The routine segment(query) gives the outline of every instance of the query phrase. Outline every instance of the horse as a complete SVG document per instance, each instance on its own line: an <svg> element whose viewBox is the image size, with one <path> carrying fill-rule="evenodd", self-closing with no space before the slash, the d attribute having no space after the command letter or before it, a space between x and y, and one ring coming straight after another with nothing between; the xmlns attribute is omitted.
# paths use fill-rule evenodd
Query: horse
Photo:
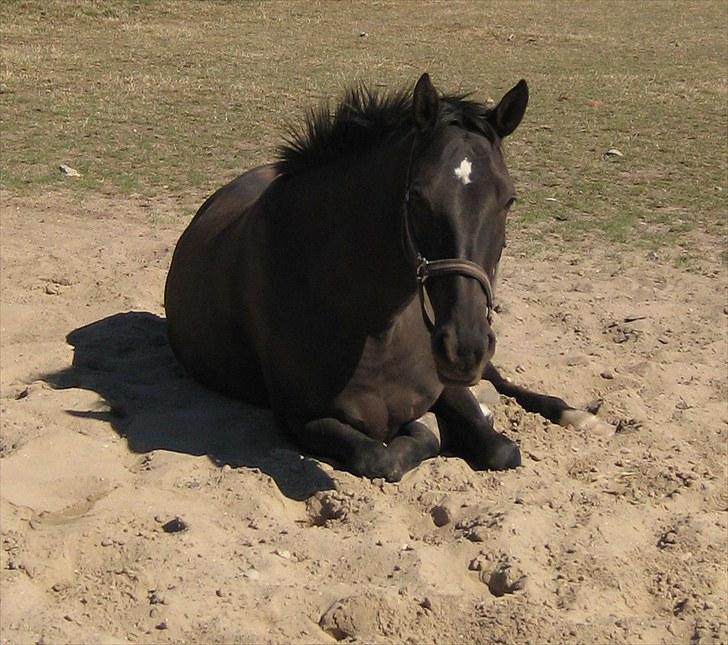
<svg viewBox="0 0 728 645"><path fill-rule="evenodd" d="M463 95L439 94L425 72L412 89L382 92L361 84L347 89L338 105L323 104L307 112L301 126L290 129L274 163L252 169L215 192L203 203L176 245L164 289L169 343L181 364L202 384L254 405L271 408L278 424L303 452L364 477L398 481L404 473L442 452L462 456L475 469L504 470L521 466L519 445L494 429L492 415L482 408L469 387L484 379L525 408L559 424L587 427L598 422L590 412L574 408L559 398L533 392L502 377L491 361L497 344L492 325L494 283L505 240L507 214L515 200L515 190L504 161L501 142L514 132L524 116L529 96L527 83L522 79L492 108ZM436 416L438 432L422 421L429 412Z"/></svg>

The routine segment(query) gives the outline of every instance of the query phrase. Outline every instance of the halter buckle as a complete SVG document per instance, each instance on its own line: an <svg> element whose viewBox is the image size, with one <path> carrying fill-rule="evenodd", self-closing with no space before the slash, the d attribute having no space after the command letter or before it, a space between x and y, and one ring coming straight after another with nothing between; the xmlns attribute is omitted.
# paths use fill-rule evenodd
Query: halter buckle
<svg viewBox="0 0 728 645"><path fill-rule="evenodd" d="M427 259L418 253L417 258L416 276L419 284L423 285L429 276L428 265L429 263Z"/></svg>

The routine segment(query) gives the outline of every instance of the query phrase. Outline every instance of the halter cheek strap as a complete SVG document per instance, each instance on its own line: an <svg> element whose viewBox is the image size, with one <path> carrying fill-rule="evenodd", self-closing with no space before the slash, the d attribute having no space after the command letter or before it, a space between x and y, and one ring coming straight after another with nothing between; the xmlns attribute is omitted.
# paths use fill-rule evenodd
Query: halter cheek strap
<svg viewBox="0 0 728 645"><path fill-rule="evenodd" d="M410 201L410 184L414 147L413 145L407 172L407 186L404 198L402 225L402 234L405 250L415 261L418 289L423 319L429 331L433 331L435 326L427 312L425 304L425 283L430 279L453 274L465 276L477 280L486 296L488 324L492 324L492 315L494 304L493 293L491 283L487 275L480 265L472 261L462 258L449 258L430 261L421 254L417 247L412 233L411 216L409 205Z"/></svg>
<svg viewBox="0 0 728 645"><path fill-rule="evenodd" d="M477 280L483 291L486 298L487 306L486 314L489 325L492 324L492 315L494 303L491 284L487 275L476 263L462 259L445 259L430 261L418 255L417 278L419 291L424 313L424 294L425 282L429 279L444 275L457 274ZM427 316L425 321L429 329L434 329L434 325Z"/></svg>

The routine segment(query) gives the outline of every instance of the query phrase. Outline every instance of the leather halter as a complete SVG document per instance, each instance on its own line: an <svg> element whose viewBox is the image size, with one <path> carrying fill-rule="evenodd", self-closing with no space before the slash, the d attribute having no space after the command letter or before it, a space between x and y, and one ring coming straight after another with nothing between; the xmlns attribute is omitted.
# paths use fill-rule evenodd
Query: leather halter
<svg viewBox="0 0 728 645"><path fill-rule="evenodd" d="M449 258L433 260L429 260L420 253L415 242L412 230L410 208L410 190L411 174L415 145L412 146L407 173L407 182L403 205L402 234L405 249L411 257L415 259L417 283L423 319L429 331L433 331L435 327L426 310L425 301L425 283L430 279L453 274L460 275L477 280L485 295L487 304L487 318L489 325L492 324L492 314L494 306L493 292L490 280L481 266L474 262L463 258Z"/></svg>

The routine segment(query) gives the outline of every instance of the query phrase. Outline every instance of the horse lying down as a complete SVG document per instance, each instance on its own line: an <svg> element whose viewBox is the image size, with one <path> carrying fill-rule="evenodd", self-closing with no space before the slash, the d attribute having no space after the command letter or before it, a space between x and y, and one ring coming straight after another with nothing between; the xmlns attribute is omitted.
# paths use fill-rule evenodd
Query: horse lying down
<svg viewBox="0 0 728 645"><path fill-rule="evenodd" d="M333 460L353 474L396 481L407 471L444 450L462 456L476 469L509 469L522 464L518 445L493 428L492 416L486 416L469 388L484 378L523 407L559 424L587 427L601 423L591 413L573 408L559 398L536 393L503 379L491 362L496 342L492 328L493 284L505 239L506 216L514 200L514 187L504 162L500 143L518 127L528 103L528 85L521 79L493 109L461 96L439 95L425 73L410 92L375 93L361 86L348 91L335 109L324 107L309 112L304 124L281 146L278 162L250 170L213 194L201 207L177 244L166 283L165 303L170 343L180 362L203 384L256 405L271 407L280 426L310 455ZM440 436L420 420L429 411L436 415Z"/></svg>

